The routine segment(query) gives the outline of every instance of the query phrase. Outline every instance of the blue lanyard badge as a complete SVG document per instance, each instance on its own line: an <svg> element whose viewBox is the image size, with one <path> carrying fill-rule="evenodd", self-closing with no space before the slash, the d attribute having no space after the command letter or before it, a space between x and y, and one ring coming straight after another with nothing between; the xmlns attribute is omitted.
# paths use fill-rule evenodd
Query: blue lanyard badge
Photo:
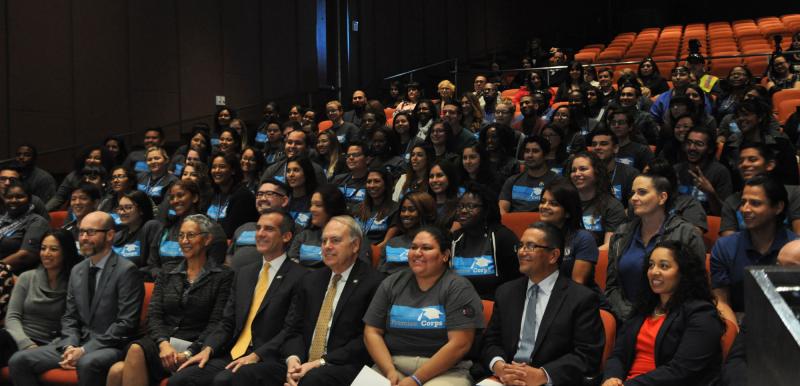
<svg viewBox="0 0 800 386"><path fill-rule="evenodd" d="M310 220L311 217L310 212L299 212L291 211L290 214L295 221L296 225L301 226L299 227L305 228L308 224Z"/></svg>
<svg viewBox="0 0 800 386"><path fill-rule="evenodd" d="M160 245L159 252L162 257L182 257L183 255L178 242L170 240L163 240Z"/></svg>
<svg viewBox="0 0 800 386"><path fill-rule="evenodd" d="M337 135L337 138L340 144L344 144L345 142L346 136L344 135Z"/></svg>
<svg viewBox="0 0 800 386"><path fill-rule="evenodd" d="M260 131L256 133L255 140L258 143L264 143L268 142L268 137L266 133Z"/></svg>
<svg viewBox="0 0 800 386"><path fill-rule="evenodd" d="M633 167L634 163L634 158L632 157L617 157L616 160L619 164L620 163Z"/></svg>
<svg viewBox="0 0 800 386"><path fill-rule="evenodd" d="M149 169L145 161L137 161L134 166L135 173L136 172L147 172Z"/></svg>
<svg viewBox="0 0 800 386"><path fill-rule="evenodd" d="M316 246L304 244L300 245L299 260L304 261L314 261L314 262L322 260L321 254L321 250L320 246Z"/></svg>
<svg viewBox="0 0 800 386"><path fill-rule="evenodd" d="M242 231L236 240L236 246L253 246L256 244L255 237L255 231Z"/></svg>
<svg viewBox="0 0 800 386"><path fill-rule="evenodd" d="M480 276L495 275L496 271L493 258L489 255L484 256L470 257L461 257L457 256L453 258L452 263L453 268L460 276Z"/></svg>
<svg viewBox="0 0 800 386"><path fill-rule="evenodd" d="M141 256L141 243L138 239L132 243L126 244L122 246L116 247L112 247L113 251L119 255L129 260L132 258Z"/></svg>
<svg viewBox="0 0 800 386"><path fill-rule="evenodd" d="M559 176L562 176L563 174L563 167L552 167L550 170L554 173Z"/></svg>
<svg viewBox="0 0 800 386"><path fill-rule="evenodd" d="M678 190L679 194L685 194L690 195L698 201L703 203L709 201L705 193L696 187L691 185L679 185Z"/></svg>
<svg viewBox="0 0 800 386"><path fill-rule="evenodd" d="M386 261L393 263L408 263L408 249L400 247L392 247L387 245L385 248L386 250Z"/></svg>
<svg viewBox="0 0 800 386"><path fill-rule="evenodd" d="M620 184L616 184L612 186L613 193L617 200L621 201L623 200L622 193L622 185Z"/></svg>
<svg viewBox="0 0 800 386"><path fill-rule="evenodd" d="M363 202L366 193L364 188L358 189L354 187L350 187L346 186L339 187L339 189L348 201L355 202Z"/></svg>
<svg viewBox="0 0 800 386"><path fill-rule="evenodd" d="M386 217L381 220L376 219L376 216L372 216L365 224L358 223L363 227L365 233L376 232L386 232L388 229L388 223L387 221L389 217Z"/></svg>
<svg viewBox="0 0 800 386"><path fill-rule="evenodd" d="M228 200L223 203L218 203L210 205L207 211L208 216L215 221L223 220L226 218L228 205Z"/></svg>
<svg viewBox="0 0 800 386"><path fill-rule="evenodd" d="M584 215L583 220L584 228L589 231L594 232L603 232L603 228L601 218L602 220L602 216Z"/></svg>
<svg viewBox="0 0 800 386"><path fill-rule="evenodd" d="M524 201L538 204L541 198L543 188L541 186L537 187L522 186L518 185L514 185L512 188L512 200Z"/></svg>
<svg viewBox="0 0 800 386"><path fill-rule="evenodd" d="M446 314L443 305L433 305L419 308L397 305L392 305L389 315L389 327L400 329L446 329Z"/></svg>
<svg viewBox="0 0 800 386"><path fill-rule="evenodd" d="M148 196L153 197L161 197L163 186L150 186L147 184L137 184L138 190L139 190L147 194Z"/></svg>

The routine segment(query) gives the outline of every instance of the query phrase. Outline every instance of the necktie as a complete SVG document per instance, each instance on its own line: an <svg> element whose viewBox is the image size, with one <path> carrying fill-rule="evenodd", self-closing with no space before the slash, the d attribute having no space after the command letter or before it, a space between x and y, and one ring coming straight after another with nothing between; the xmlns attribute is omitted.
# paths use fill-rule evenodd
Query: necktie
<svg viewBox="0 0 800 386"><path fill-rule="evenodd" d="M92 303L95 292L97 280L97 274L101 268L93 266L89 268L89 277L88 282L89 296L90 304Z"/></svg>
<svg viewBox="0 0 800 386"><path fill-rule="evenodd" d="M530 361L534 348L535 343L537 326L536 319L536 306L538 290L538 285L533 285L528 290L528 295L527 308L521 336L516 354L514 356L514 361L521 363L526 363Z"/></svg>
<svg viewBox="0 0 800 386"><path fill-rule="evenodd" d="M252 339L252 334L251 325L266 294L269 286L269 272L270 264L265 262L262 269L255 288L252 300L247 319L244 325L243 329L238 338L230 353L232 358L236 359L244 355Z"/></svg>
<svg viewBox="0 0 800 386"><path fill-rule="evenodd" d="M319 360L326 351L328 330L333 310L333 303L337 290L337 285L341 277L340 273L333 276L333 281L330 286L323 301L316 324L314 334L309 351L309 361Z"/></svg>

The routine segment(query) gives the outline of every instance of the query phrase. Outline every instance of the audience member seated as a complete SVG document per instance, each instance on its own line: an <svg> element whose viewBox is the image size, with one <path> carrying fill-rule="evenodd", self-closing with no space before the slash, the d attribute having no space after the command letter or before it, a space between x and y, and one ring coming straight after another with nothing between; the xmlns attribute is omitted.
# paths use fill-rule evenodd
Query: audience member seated
<svg viewBox="0 0 800 386"><path fill-rule="evenodd" d="M0 367L6 367L9 359L15 352L31 349L51 343L57 336L56 332L60 330L62 316L65 310L68 283L72 267L82 259L78 254L72 234L65 230L57 229L47 231L41 240L40 263L36 268L22 273L17 279L9 302L5 320L5 329L0 329Z"/></svg>
<svg viewBox="0 0 800 386"><path fill-rule="evenodd" d="M594 268L598 258L599 252L593 235L583 227L583 214L580 203L580 197L576 188L569 181L560 178L548 184L544 189L539 209L541 221L552 225L559 229L564 239L564 247L559 259L559 270L562 275L601 293L600 287L594 282Z"/></svg>
<svg viewBox="0 0 800 386"><path fill-rule="evenodd" d="M225 264L235 270L251 263L258 261L261 257L256 247L256 222L249 222L240 226L235 232L227 252ZM289 203L288 187L283 183L274 179L269 179L262 182L255 195L256 199L256 209L261 215L269 209L276 210L285 210Z"/></svg>
<svg viewBox="0 0 800 386"><path fill-rule="evenodd" d="M296 227L303 229L307 227L309 223L311 215L310 213L311 197L313 193L322 182L317 181L312 162L308 157L303 156L299 156L288 160L286 172L286 184L291 190L291 198L287 208L290 214L295 221Z"/></svg>
<svg viewBox="0 0 800 386"><path fill-rule="evenodd" d="M638 176L633 182L633 194L631 198L631 207L636 217L631 221L620 226L611 238L608 256L608 269L605 293L617 318L624 321L630 318L632 306L639 293L643 291L645 283L641 277L642 268L648 263L646 258L658 242L666 240L674 240L686 246L688 253L700 263L704 262L705 247L701 236L694 226L678 216L670 214L673 190L668 179L661 176L648 174Z"/></svg>
<svg viewBox="0 0 800 386"><path fill-rule="evenodd" d="M776 179L761 175L747 180L741 198L740 210L745 224L745 229L717 240L711 252L711 284L724 317L733 321L739 320L732 313L744 313L744 291L743 284L745 267L752 265L770 265L775 263L779 250L788 242L798 238L796 234L785 227L784 220L786 216L788 199L786 189Z"/></svg>
<svg viewBox="0 0 800 386"><path fill-rule="evenodd" d="M397 112L412 112L419 100L421 91L421 88L419 83L412 81L405 85L405 93L400 102L396 105L395 110Z"/></svg>
<svg viewBox="0 0 800 386"><path fill-rule="evenodd" d="M240 225L257 219L257 212L253 210L255 203L255 197L242 182L242 175L241 166L236 154L228 153L229 154L217 153L211 157L212 162L210 172L212 186L214 193L206 213L210 218L222 226L227 238L231 238L234 232Z"/></svg>
<svg viewBox="0 0 800 386"><path fill-rule="evenodd" d="M229 126L221 130L219 137L219 144L213 148L214 153L230 154L236 156L237 158L242 149L242 138L238 132L233 128Z"/></svg>
<svg viewBox="0 0 800 386"><path fill-rule="evenodd" d="M408 267L409 249L413 239L413 235L423 226L433 225L436 221L436 204L434 198L426 192L412 192L400 200L399 213L397 224L399 235L395 236L388 240L382 251L378 265L378 271L388 275Z"/></svg>
<svg viewBox="0 0 800 386"><path fill-rule="evenodd" d="M150 254L154 252L150 246L157 244L163 228L163 224L154 219L152 203L144 193L139 191L133 191L124 194L119 200L115 210L119 217L120 226L114 238L112 249L120 256L132 262L138 267L144 271L145 275L144 279L152 282L153 278L147 277L146 265L151 259Z"/></svg>
<svg viewBox="0 0 800 386"><path fill-rule="evenodd" d="M358 126L350 122L344 120L344 114L342 106L340 102L336 100L326 103L326 110L328 118L333 124L329 129L336 134L337 138L341 144L346 146L351 141L360 139L361 131Z"/></svg>
<svg viewBox="0 0 800 386"><path fill-rule="evenodd" d="M62 228L72 232L74 239L79 241L79 225L84 216L96 210L101 198L101 193L97 186L86 182L81 182L70 194L70 198L68 210L72 219L65 223Z"/></svg>
<svg viewBox="0 0 800 386"><path fill-rule="evenodd" d="M369 153L371 160L369 164L369 169L380 168L387 170L392 177L398 176L404 171L406 163L405 159L401 154L401 149L399 141L393 130L383 126L367 133L367 139L369 146Z"/></svg>
<svg viewBox="0 0 800 386"><path fill-rule="evenodd" d="M491 168L491 164L488 162L489 156L484 147L480 145L472 145L464 148L461 159L461 183L462 187L470 183L475 183L480 184L491 190L493 199L493 203L497 203L499 191L502 187L503 182L500 182L497 175Z"/></svg>
<svg viewBox="0 0 800 386"><path fill-rule="evenodd" d="M142 143L143 147L130 152L125 160L122 164L125 167L132 170L137 173L143 173L148 171L148 165L146 161L146 151L153 147L162 147L165 141L163 129L159 127L153 127L145 129Z"/></svg>
<svg viewBox="0 0 800 386"><path fill-rule="evenodd" d="M608 126L617 137L618 143L617 158L617 162L630 166L640 171L643 169L645 164L654 157L652 152L647 145L639 142L632 141L634 126L634 121L633 114L629 112L619 111L616 110L609 113L607 121Z"/></svg>
<svg viewBox="0 0 800 386"><path fill-rule="evenodd" d="M31 195L39 197L42 201L47 202L56 193L56 181L50 173L36 166L38 155L37 148L32 144L24 144L17 147L16 154L16 161L21 165L20 177L24 185Z"/></svg>
<svg viewBox="0 0 800 386"><path fill-rule="evenodd" d="M724 149L720 161L731 170L736 170L738 164L739 150L742 144L746 142L753 143L763 143L772 147L776 155L776 164L781 165L796 165L796 149L786 135L773 126L772 110L764 99L758 98L744 100L737 108L732 122L736 124L737 131L728 128L724 129L731 134L725 137ZM781 167L776 170L775 176L786 185L800 185L800 176L796 167Z"/></svg>
<svg viewBox="0 0 800 386"><path fill-rule="evenodd" d="M797 73L790 70L790 66L786 56L780 54L772 57L770 63L766 88L772 93L782 90L789 89L800 89L800 79Z"/></svg>
<svg viewBox="0 0 800 386"><path fill-rule="evenodd" d="M469 351L475 337L475 330L483 328L482 304L479 297L467 279L460 276L448 268L451 240L440 228L424 226L414 236L408 255L410 269L402 271L384 280L378 289L364 317L365 326L364 341L377 370L394 385L473 385L469 372L472 363L464 358Z"/></svg>
<svg viewBox="0 0 800 386"><path fill-rule="evenodd" d="M390 239L399 233L398 226L399 204L391 199L392 192L390 188L393 184L392 176L383 168L369 169L366 180L366 198L352 209L351 214L362 229L364 237L362 244L373 244L382 249Z"/></svg>
<svg viewBox="0 0 800 386"><path fill-rule="evenodd" d="M300 130L293 130L286 135L284 147L284 158L277 161L266 169L262 175L261 180L269 178L274 178L282 182L286 183L286 171L288 159L294 157L302 155L314 158L310 153L310 147L309 135ZM328 181L322 168L318 164L313 164L316 176L318 181Z"/></svg>
<svg viewBox="0 0 800 386"><path fill-rule="evenodd" d="M207 162L207 158L212 148L208 125L203 124L197 124L194 127L187 143L179 147L172 155L169 168L175 176L181 176L183 172L184 167L191 162L188 162L188 156L190 151L203 155L202 162Z"/></svg>
<svg viewBox="0 0 800 386"><path fill-rule="evenodd" d="M776 166L775 155L771 148L763 144L744 143L740 148L738 170L742 180L746 181L758 175L764 175L773 176ZM740 210L742 191L731 194L723 203L720 230L720 236L727 236L739 231L746 229L743 216ZM800 190L797 186L785 185L787 192L786 225L797 234L800 229Z"/></svg>
<svg viewBox="0 0 800 386"><path fill-rule="evenodd" d="M326 177L326 181L330 181L334 176L342 173L346 173L347 169L345 161L345 157L341 154L340 145L334 132L328 131L320 132L317 138L316 149L316 154L313 160L321 167ZM324 181L318 181L321 183Z"/></svg>
<svg viewBox="0 0 800 386"><path fill-rule="evenodd" d="M397 180L393 189L392 199L400 203L400 198L412 192L428 192L429 174L430 169L435 160L435 152L433 146L423 143L415 145L411 150L408 162L409 165L406 172Z"/></svg>
<svg viewBox="0 0 800 386"><path fill-rule="evenodd" d="M332 385L349 386L365 363L369 361L363 338L364 329L362 320L371 300L383 277L368 264L358 258L359 244L365 239L357 223L349 216L332 217L323 230L323 255L324 267L304 277L292 302L292 310L286 321L286 338L280 349L280 355L264 358L258 363L248 365L244 359L233 363L234 385L273 385L296 384L325 386Z"/></svg>
<svg viewBox="0 0 800 386"><path fill-rule="evenodd" d="M454 101L445 103L442 113L442 120L448 123L451 130L451 138L453 138L454 143L452 147L454 153L461 154L463 148L477 142L473 131L469 128L462 126L461 122L463 114L461 104Z"/></svg>
<svg viewBox="0 0 800 386"><path fill-rule="evenodd" d="M94 146L86 148L76 160L74 168L64 179L59 186L55 194L46 204L46 212L60 210L64 204L69 202L72 191L81 183L81 171L86 166L101 166L108 170L112 170L113 162L111 155L107 152L103 146Z"/></svg>
<svg viewBox="0 0 800 386"><path fill-rule="evenodd" d="M86 215L80 222L80 254L86 257L72 269L67 288L66 310L61 320L61 337L44 346L17 352L9 361L9 372L16 385L39 385L38 375L48 370L58 368L77 370L79 386L103 385L109 367L123 356L122 350L138 326L144 291L142 281L135 265L114 253L111 247L115 232L113 219L106 212L94 212Z"/></svg>
<svg viewBox="0 0 800 386"><path fill-rule="evenodd" d="M40 245L43 236L49 227L48 221L35 213L30 199L31 197L20 180L10 183L4 191L3 198L4 213L0 217L0 263L10 266L13 273L19 274L36 266L39 259Z"/></svg>
<svg viewBox="0 0 800 386"><path fill-rule="evenodd" d="M321 242L322 230L329 219L336 216L348 214L345 197L335 185L325 184L320 186L313 192L310 202L310 209L311 217L307 228L298 231L297 235L291 240L291 245L287 252L289 258L307 268L319 268L323 266L321 251Z"/></svg>
<svg viewBox="0 0 800 386"><path fill-rule="evenodd" d="M449 127L449 123L443 120L436 119L432 124L428 136L425 140L425 143L430 145L434 150L434 157L433 162L438 162L442 161L456 164L458 160L458 149L454 148L455 140L453 136L452 131Z"/></svg>
<svg viewBox="0 0 800 386"><path fill-rule="evenodd" d="M632 125L635 141L640 142L644 141L644 144L654 145L657 143L660 129L657 121L649 114L649 98L642 98L642 91L637 79L630 79L620 84L618 99L616 102L619 106L619 108L614 107L613 111L619 111L631 113L634 119ZM648 102L646 106L640 107L640 102L644 100Z"/></svg>
<svg viewBox="0 0 800 386"><path fill-rule="evenodd" d="M598 128L589 133L586 137L586 141L589 146L589 151L598 157L600 161L605 162L606 169L613 194L616 199L626 208L628 207L628 201L631 194L631 188L633 180L640 172L633 167L617 161L617 154L619 150L619 142L615 134L611 130L603 128Z"/></svg>
<svg viewBox="0 0 800 386"><path fill-rule="evenodd" d="M500 193L498 204L501 215L513 212L536 212L538 208L544 186L557 177L556 173L549 169L545 157L550 151L550 144L548 140L539 136L527 136L523 142L523 155L525 170L511 177L506 180Z"/></svg>
<svg viewBox="0 0 800 386"><path fill-rule="evenodd" d="M233 274L229 268L218 265L206 255L212 238L210 231L214 224L203 214L187 216L183 221L179 238L184 256L184 261L170 272L164 272L156 282L148 309L147 335L131 343L124 360L116 363L110 368L107 382L107 386L130 385L145 385L157 383L171 375L178 367L201 349L205 337L218 327L230 290Z"/></svg>
<svg viewBox="0 0 800 386"><path fill-rule="evenodd" d="M647 256L647 263L639 272L639 280L648 283L638 297L630 319L625 322L617 336L613 353L605 365L603 386L642 385L701 385L710 384L719 374L721 358L720 339L726 327L714 306L714 299L709 288L703 262L699 260L678 240L666 240L657 244Z"/></svg>
<svg viewBox="0 0 800 386"><path fill-rule="evenodd" d="M543 128L541 136L545 138L550 144L550 151L545 154L545 161L550 169L552 171L558 176L564 176L565 164L568 159L568 155L564 141L564 130L558 125L549 124Z"/></svg>
<svg viewBox="0 0 800 386"><path fill-rule="evenodd" d="M559 265L565 245L561 232L556 226L541 221L531 225L523 234L517 253L523 277L502 285L497 290L492 316L484 336L482 362L504 384L543 385L582 384L585 377L598 375L605 338L599 312L598 294L570 280L568 276L561 275Z"/></svg>
<svg viewBox="0 0 800 386"><path fill-rule="evenodd" d="M457 212L456 207L461 194L459 176L455 165L445 161L436 161L431 168L429 174L429 192L436 202L436 225L443 229L451 229L456 218Z"/></svg>
<svg viewBox="0 0 800 386"><path fill-rule="evenodd" d="M672 99L669 111L670 113L669 117L672 117L674 112L674 125L672 119L668 122L664 123L658 144L656 149L657 157L667 159L670 163L674 165L685 161L684 143L689 130L696 126L695 119L690 111L685 111L682 104L674 103L683 100L687 100L684 96L679 96ZM689 105L688 100L685 105Z"/></svg>
<svg viewBox="0 0 800 386"><path fill-rule="evenodd" d="M108 186L109 188L102 198L98 206L97 210L106 212L111 214L118 226L119 224L119 216L115 210L120 198L125 194L136 191L137 187L137 179L134 172L121 166L116 166L111 171ZM149 199L151 208L155 205Z"/></svg>
<svg viewBox="0 0 800 386"><path fill-rule="evenodd" d="M650 96L656 96L664 92L669 90L669 86L666 80L662 77L654 59L649 57L642 60L638 66L637 75L642 84L650 90Z"/></svg>
<svg viewBox="0 0 800 386"><path fill-rule="evenodd" d="M367 177L369 158L369 150L366 144L357 140L352 140L347 146L344 156L346 161L348 172L334 176L331 183L337 186L344 196L349 209L351 210L363 201L366 195L366 190L365 188Z"/></svg>
<svg viewBox="0 0 800 386"><path fill-rule="evenodd" d="M10 161L12 162L0 163L0 196L4 195L5 191L9 187L11 183L16 181L21 182L25 185L22 181L22 175L21 171L22 169L18 162L14 161ZM46 209L46 205L38 196L31 194L30 198L30 202L33 207L34 213L38 214L47 220L49 220L49 214ZM0 205L0 216L5 210L2 205Z"/></svg>
<svg viewBox="0 0 800 386"><path fill-rule="evenodd" d="M695 126L688 131L684 145L685 161L674 166L678 176L678 193L691 195L700 202L708 215L720 216L722 203L733 191L730 173L726 168L715 159L716 147L712 133L703 127Z"/></svg>
<svg viewBox="0 0 800 386"><path fill-rule="evenodd" d="M478 144L484 148L489 156L487 162L496 175L499 181L504 181L510 177L519 173L520 169L519 161L516 159L517 149L520 146L524 146L523 138L507 125L496 123L492 123L482 128L479 133ZM518 140L516 136L520 137Z"/></svg>
<svg viewBox="0 0 800 386"><path fill-rule="evenodd" d="M678 188L677 175L673 164L663 158L657 157L650 161L645 168L644 173L664 177L669 181L672 190L670 193L671 202L670 215L676 215L681 217L688 222L695 226L700 234L705 234L708 229L708 222L706 213L699 201L690 195L679 193ZM632 211L628 211L628 218L632 220L635 215Z"/></svg>
<svg viewBox="0 0 800 386"><path fill-rule="evenodd" d="M181 180L172 185L169 194L170 206L175 213L168 216L158 237L157 242L151 244L152 251L150 252L146 270L150 276L155 279L162 273L168 273L175 269L183 260L183 253L180 246L180 227L184 219L189 216L200 213L199 205L201 193L197 184L190 180ZM220 225L215 223L211 228L210 233L213 238L208 250L208 257L220 265L224 262L227 245L225 232Z"/></svg>
<svg viewBox="0 0 800 386"><path fill-rule="evenodd" d="M607 246L612 235L625 220L624 206L612 196L604 163L591 153L580 152L571 159L568 165L570 179L573 185L577 188L580 198L583 215L583 228L593 233L597 246Z"/></svg>
<svg viewBox="0 0 800 386"><path fill-rule="evenodd" d="M242 184L254 195L260 184L259 180L264 168L264 154L252 147L248 146L242 152L240 164L242 172Z"/></svg>
<svg viewBox="0 0 800 386"><path fill-rule="evenodd" d="M733 114L738 104L742 102L748 89L752 85L753 79L753 75L746 65L738 65L731 68L725 80L719 83L722 92L714 103L714 109L716 121L721 122L724 117L729 114Z"/></svg>
<svg viewBox="0 0 800 386"><path fill-rule="evenodd" d="M147 171L139 173L137 178L138 182L137 189L145 193L157 204L161 203L170 187L179 178L168 172L169 157L164 149L160 147L155 146L147 149L146 153Z"/></svg>
<svg viewBox="0 0 800 386"><path fill-rule="evenodd" d="M488 188L471 182L458 200L456 218L460 228L453 233L451 268L456 273L469 279L482 299L494 299L495 291L498 286L519 276L519 264L515 254L515 247L518 243L518 238L514 233L500 222L500 214L492 194Z"/></svg>
<svg viewBox="0 0 800 386"><path fill-rule="evenodd" d="M284 325L284 316L288 314L292 300L298 292L299 284L307 271L301 266L287 258L286 250L292 237L293 219L282 211L268 210L258 218L256 237L258 250L263 260L244 266L235 273L230 293L219 323L202 341L202 349L182 364L169 380L171 386L192 385L230 385L233 377L231 369L279 355L279 347L286 337L282 332Z"/></svg>

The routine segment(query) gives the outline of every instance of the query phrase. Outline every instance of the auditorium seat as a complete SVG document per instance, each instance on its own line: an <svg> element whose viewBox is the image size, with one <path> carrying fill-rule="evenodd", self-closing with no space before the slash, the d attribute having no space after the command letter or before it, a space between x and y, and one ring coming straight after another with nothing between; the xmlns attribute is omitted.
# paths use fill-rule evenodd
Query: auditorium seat
<svg viewBox="0 0 800 386"><path fill-rule="evenodd" d="M540 217L538 212L511 212L513 213L508 213L501 216L501 223L513 231L518 238L521 238L523 233L528 227L531 224L538 221Z"/></svg>
<svg viewBox="0 0 800 386"><path fill-rule="evenodd" d="M606 310L601 309L600 314L604 329L605 335L605 342L603 352L601 368L603 368L607 360L611 355L614 349L617 326L616 320L612 313Z"/></svg>
<svg viewBox="0 0 800 386"><path fill-rule="evenodd" d="M597 263L595 264L594 271L594 278L595 282L601 290L605 290L607 278L608 260L608 249L600 249L599 251Z"/></svg>
<svg viewBox="0 0 800 386"><path fill-rule="evenodd" d="M49 225L51 229L57 229L64 225L66 221L68 215L68 211L53 211L49 213L50 218Z"/></svg>
<svg viewBox="0 0 800 386"><path fill-rule="evenodd" d="M712 247L719 237L719 231L721 223L721 218L718 216L707 216L707 230L703 237L707 252L710 252Z"/></svg>

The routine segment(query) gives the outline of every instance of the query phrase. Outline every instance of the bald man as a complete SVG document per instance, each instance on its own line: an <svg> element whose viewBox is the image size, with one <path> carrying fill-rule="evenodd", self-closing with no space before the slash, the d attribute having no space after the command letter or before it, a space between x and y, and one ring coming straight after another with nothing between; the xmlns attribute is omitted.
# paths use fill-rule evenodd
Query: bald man
<svg viewBox="0 0 800 386"><path fill-rule="evenodd" d="M781 249L778 254L777 261L778 265L785 266L800 266L800 239L786 243Z"/></svg>
<svg viewBox="0 0 800 386"><path fill-rule="evenodd" d="M77 369L79 385L105 385L107 371L113 363L123 359L123 349L138 327L144 290L142 281L136 265L113 252L112 247L114 236L114 220L105 212L96 211L85 215L80 224L79 235L80 253L86 258L72 269L67 290L66 310L62 318L61 337L47 345L18 352L9 359L10 376L15 385L39 385L38 375L51 368Z"/></svg>

